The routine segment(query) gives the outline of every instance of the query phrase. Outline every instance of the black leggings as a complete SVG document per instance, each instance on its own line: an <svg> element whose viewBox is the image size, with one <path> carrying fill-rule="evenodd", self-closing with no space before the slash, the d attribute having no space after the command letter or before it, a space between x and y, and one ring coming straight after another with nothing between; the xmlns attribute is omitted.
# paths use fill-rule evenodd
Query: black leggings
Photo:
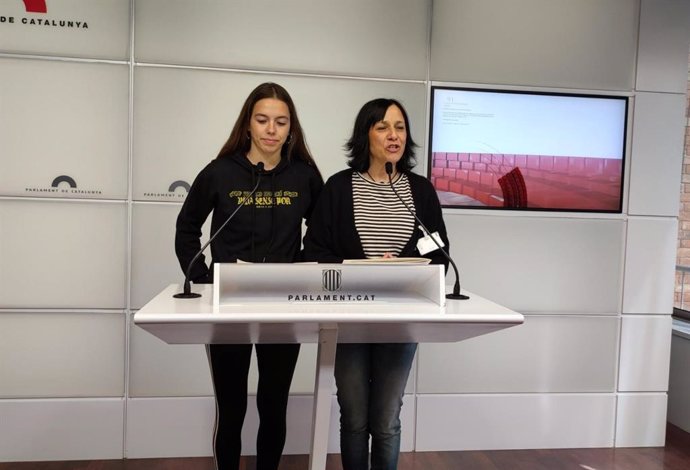
<svg viewBox="0 0 690 470"><path fill-rule="evenodd" d="M208 351L216 398L217 409L214 442L214 453L217 470L238 470L241 451L241 433L247 405L247 380L253 344L208 345ZM290 386L300 348L300 344L256 344L259 378L256 401L260 420L257 438L257 470L277 470L284 446L286 434L286 412Z"/></svg>

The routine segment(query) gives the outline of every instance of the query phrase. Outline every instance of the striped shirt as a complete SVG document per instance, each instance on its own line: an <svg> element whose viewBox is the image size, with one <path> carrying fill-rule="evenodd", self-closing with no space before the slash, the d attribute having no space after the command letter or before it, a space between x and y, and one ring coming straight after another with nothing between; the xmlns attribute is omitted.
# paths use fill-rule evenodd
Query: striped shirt
<svg viewBox="0 0 690 470"><path fill-rule="evenodd" d="M360 238L365 256L369 258L380 257L387 253L398 256L409 240L413 233L415 222L414 218L395 194L388 183L374 183L364 178L361 174L354 172L352 177L354 216L355 226ZM397 192L411 210L415 211L409 180L403 173L393 184Z"/></svg>

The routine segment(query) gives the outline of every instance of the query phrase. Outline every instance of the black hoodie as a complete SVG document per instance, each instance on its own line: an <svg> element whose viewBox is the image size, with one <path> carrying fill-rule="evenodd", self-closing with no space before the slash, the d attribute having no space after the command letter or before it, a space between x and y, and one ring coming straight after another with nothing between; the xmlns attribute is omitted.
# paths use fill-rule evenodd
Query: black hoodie
<svg viewBox="0 0 690 470"><path fill-rule="evenodd" d="M302 220L309 218L323 184L321 177L315 168L301 161L288 162L284 157L275 168L264 172L259 186L253 198L247 201L211 244L212 262L235 262L239 260L251 262L297 262L300 253ZM201 227L212 210L211 233L215 233L227 218L251 191L258 178L257 170L244 155L238 154L230 157L217 158L209 163L196 178L178 216L176 226L175 250L184 273L200 247ZM212 282L212 272L206 264L203 254L195 263L189 278L196 283Z"/></svg>

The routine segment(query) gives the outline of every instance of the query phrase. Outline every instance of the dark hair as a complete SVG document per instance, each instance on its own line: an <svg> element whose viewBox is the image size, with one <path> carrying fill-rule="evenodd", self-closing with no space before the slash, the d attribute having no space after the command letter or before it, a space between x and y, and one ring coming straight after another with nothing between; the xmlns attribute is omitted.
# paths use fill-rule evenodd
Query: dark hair
<svg viewBox="0 0 690 470"><path fill-rule="evenodd" d="M407 134L405 149L401 158L396 165L397 171L401 172L411 170L416 163L414 150L417 146L411 136L410 126L407 112L400 102L394 99L380 98L365 103L357 115L352 134L344 147L347 152L348 164L354 170L361 172L368 170L370 161L369 140L369 131L376 123L383 120L389 107L394 105L398 107L403 115Z"/></svg>
<svg viewBox="0 0 690 470"><path fill-rule="evenodd" d="M259 85L251 92L245 101L228 139L218 154L217 158L228 157L238 152L247 153L251 147L251 140L247 138L250 125L250 121L254 107L258 101L268 98L280 100L287 105L290 116L290 133L287 142L281 147L281 156L289 161L295 159L303 161L318 170L307 146L294 104L288 92L281 86L275 83L267 82Z"/></svg>

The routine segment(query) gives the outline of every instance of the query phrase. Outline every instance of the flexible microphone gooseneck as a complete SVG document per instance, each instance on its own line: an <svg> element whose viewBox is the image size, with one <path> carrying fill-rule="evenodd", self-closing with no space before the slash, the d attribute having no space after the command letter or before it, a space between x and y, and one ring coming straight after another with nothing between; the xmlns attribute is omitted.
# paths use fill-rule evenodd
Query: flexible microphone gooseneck
<svg viewBox="0 0 690 470"><path fill-rule="evenodd" d="M194 256L188 266L185 275L184 287L182 293L178 293L173 295L174 298L181 298L185 299L201 297L201 294L191 292L190 277L192 267L194 263L201 255L205 249L215 238L230 221L244 204L252 197L259 187L264 168L264 163L259 161L256 165L258 176L256 184L247 197L243 198L242 202L238 206L228 217L224 222Z"/></svg>
<svg viewBox="0 0 690 470"><path fill-rule="evenodd" d="M451 264L454 270L455 276L455 282L452 293L446 295L446 299L466 300L470 297L460 293L459 273L456 265L453 260L449 255L442 247L433 235L411 209L398 193L393 184L392 178L393 168L393 164L390 162L385 162L385 170L388 176L390 186L394 193L397 197L425 231L426 233L433 241L444 256Z"/></svg>

